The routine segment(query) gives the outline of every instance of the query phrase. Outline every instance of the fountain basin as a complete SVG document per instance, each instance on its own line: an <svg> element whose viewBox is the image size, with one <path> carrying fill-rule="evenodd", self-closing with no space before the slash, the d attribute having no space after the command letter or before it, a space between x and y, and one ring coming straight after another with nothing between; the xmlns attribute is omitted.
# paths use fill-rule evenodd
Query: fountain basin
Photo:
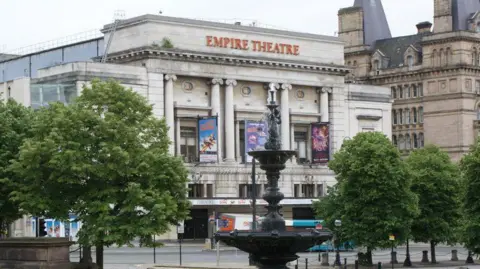
<svg viewBox="0 0 480 269"><path fill-rule="evenodd" d="M298 257L295 253L305 251L314 246L321 244L326 241L331 240L332 236L331 232L327 230L313 230L304 232L292 231L274 231L270 232L254 231L245 231L219 232L215 234L215 239L220 241L226 244L237 248L252 255L251 258L256 263L259 268L286 268L286 263L296 260Z"/></svg>
<svg viewBox="0 0 480 269"><path fill-rule="evenodd" d="M285 165L286 161L296 154L296 151L292 150L259 150L255 151L251 151L247 153L257 160L260 164L260 169L267 171L273 170L277 172L281 170L285 169Z"/></svg>

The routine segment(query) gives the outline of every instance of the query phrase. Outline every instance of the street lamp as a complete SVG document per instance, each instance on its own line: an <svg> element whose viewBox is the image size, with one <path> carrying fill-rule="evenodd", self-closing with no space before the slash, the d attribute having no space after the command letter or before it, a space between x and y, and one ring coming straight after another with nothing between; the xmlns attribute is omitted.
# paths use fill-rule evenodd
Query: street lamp
<svg viewBox="0 0 480 269"><path fill-rule="evenodd" d="M342 223L341 220L337 220L339 219L335 220L334 224L337 228L336 236L335 241L336 245L336 257L334 265L336 265L341 266L340 253L340 249L339 251L340 245L339 235Z"/></svg>

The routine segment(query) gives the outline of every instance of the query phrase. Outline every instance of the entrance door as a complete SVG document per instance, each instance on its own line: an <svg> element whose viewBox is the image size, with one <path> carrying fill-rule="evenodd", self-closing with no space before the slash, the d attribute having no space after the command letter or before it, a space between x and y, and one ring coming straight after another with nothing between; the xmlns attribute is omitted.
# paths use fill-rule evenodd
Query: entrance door
<svg viewBox="0 0 480 269"><path fill-rule="evenodd" d="M208 209L191 209L190 214L191 219L185 221L185 232L183 238L186 239L203 239L208 238Z"/></svg>
<svg viewBox="0 0 480 269"><path fill-rule="evenodd" d="M312 220L316 219L315 216L315 212L314 214L313 208L309 207L294 207L292 210L293 219L296 220Z"/></svg>

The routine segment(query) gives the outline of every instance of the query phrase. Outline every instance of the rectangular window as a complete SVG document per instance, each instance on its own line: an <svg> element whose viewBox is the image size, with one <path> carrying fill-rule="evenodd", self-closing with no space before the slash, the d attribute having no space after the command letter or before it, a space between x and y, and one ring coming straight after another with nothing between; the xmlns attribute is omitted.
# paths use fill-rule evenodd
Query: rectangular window
<svg viewBox="0 0 480 269"><path fill-rule="evenodd" d="M213 198L214 194L213 196L213 184L207 184L207 198Z"/></svg>
<svg viewBox="0 0 480 269"><path fill-rule="evenodd" d="M253 196L253 184L239 184L239 198L252 198ZM261 184L255 184L256 188L256 198L260 198L261 194Z"/></svg>
<svg viewBox="0 0 480 269"><path fill-rule="evenodd" d="M195 198L203 198L204 196L204 185L202 184L189 184L188 186L189 190L188 197Z"/></svg>
<svg viewBox="0 0 480 269"><path fill-rule="evenodd" d="M197 161L197 151L198 153L196 139L197 141L197 134L196 127L180 127L180 153L184 159L185 163L192 163Z"/></svg>
<svg viewBox="0 0 480 269"><path fill-rule="evenodd" d="M240 151L241 158L241 162L244 163L246 162L245 149L245 131L243 128L238 131L241 132L237 135L239 135Z"/></svg>
<svg viewBox="0 0 480 269"><path fill-rule="evenodd" d="M319 197L323 197L324 195L324 185L322 184L317 184L317 196Z"/></svg>
<svg viewBox="0 0 480 269"><path fill-rule="evenodd" d="M480 94L480 80L476 80L475 83L475 89L477 94Z"/></svg>
<svg viewBox="0 0 480 269"><path fill-rule="evenodd" d="M419 97L423 97L423 85L422 84L418 84L418 95Z"/></svg>
<svg viewBox="0 0 480 269"><path fill-rule="evenodd" d="M294 184L294 195L292 195L296 198L299 198L300 196L300 184Z"/></svg>
<svg viewBox="0 0 480 269"><path fill-rule="evenodd" d="M396 110L393 110L392 113L393 123L394 125L398 124L397 118L397 114Z"/></svg>
<svg viewBox="0 0 480 269"><path fill-rule="evenodd" d="M404 89L405 89L405 98L410 98L410 88L407 84Z"/></svg>
<svg viewBox="0 0 480 269"><path fill-rule="evenodd" d="M301 189L302 187L302 197L310 198L314 198L314 194L315 186L314 184L302 184Z"/></svg>
<svg viewBox="0 0 480 269"><path fill-rule="evenodd" d="M303 132L298 131L294 132L294 148L298 153L298 162L300 163L304 163L308 160L307 153L307 140L308 142L307 136L307 132Z"/></svg>

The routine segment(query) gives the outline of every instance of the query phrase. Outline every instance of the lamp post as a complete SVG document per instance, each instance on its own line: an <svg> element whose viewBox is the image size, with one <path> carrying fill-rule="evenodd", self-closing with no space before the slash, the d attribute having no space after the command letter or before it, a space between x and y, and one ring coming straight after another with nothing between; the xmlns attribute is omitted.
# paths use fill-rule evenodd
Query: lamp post
<svg viewBox="0 0 480 269"><path fill-rule="evenodd" d="M336 257L334 265L336 265L341 266L340 253L340 240L339 236L342 223L341 220L335 220L335 222L334 223L337 228L336 239L335 237L336 249Z"/></svg>
<svg viewBox="0 0 480 269"><path fill-rule="evenodd" d="M255 158L252 158L252 170L251 174L252 184L252 204L251 202L252 208L252 221L251 228L252 232L256 231L256 196L257 192L256 187L256 163ZM252 256L250 253L249 258L249 265L251 266L255 265L252 258Z"/></svg>

